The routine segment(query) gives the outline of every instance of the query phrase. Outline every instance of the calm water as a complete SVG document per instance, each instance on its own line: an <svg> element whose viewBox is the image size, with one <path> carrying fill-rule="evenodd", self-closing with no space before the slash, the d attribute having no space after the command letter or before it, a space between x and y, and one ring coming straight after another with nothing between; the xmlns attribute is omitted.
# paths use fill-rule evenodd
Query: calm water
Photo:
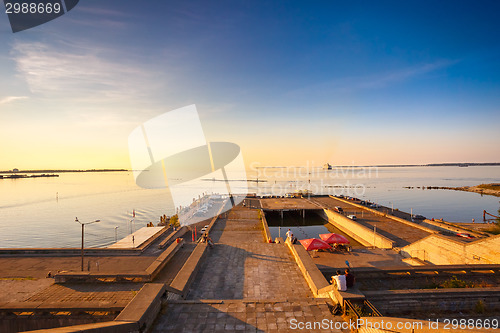
<svg viewBox="0 0 500 333"><path fill-rule="evenodd" d="M136 186L132 174L127 172L109 173L63 173L57 178L13 179L0 179L0 247L79 247L81 239L81 226L74 221L76 216L83 222L99 219L103 222L88 225L85 230L86 246L107 246L115 241L115 226L119 239L130 233L132 227L136 230L150 222L157 223L161 214L174 214L175 208L168 190L143 189ZM248 178L266 180L266 182L249 182L249 192L261 194L283 194L300 189L308 189L316 193L322 193L354 195L380 203L407 211L413 208L413 212L427 217L444 218L450 221L469 222L473 218L480 222L483 209L495 214L500 206L498 197L483 196L473 193L443 190L404 190L403 186L453 186L476 185L482 183L500 182L500 167L410 167L406 168L381 168L369 174L358 169L324 171L319 169L300 172L295 169L270 169L248 172ZM232 182L233 192L244 185ZM192 201L186 188L185 204ZM132 226L131 222L133 209L137 213ZM214 183L214 188L221 185Z"/></svg>

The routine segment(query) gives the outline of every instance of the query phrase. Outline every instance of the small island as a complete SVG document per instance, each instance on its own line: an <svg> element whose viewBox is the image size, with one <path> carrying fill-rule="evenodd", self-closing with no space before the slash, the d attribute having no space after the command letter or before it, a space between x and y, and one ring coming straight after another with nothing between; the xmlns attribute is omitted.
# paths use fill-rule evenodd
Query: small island
<svg viewBox="0 0 500 333"><path fill-rule="evenodd" d="M429 186L416 187L414 188L430 189L428 190L437 189L444 189L449 190L464 191L477 193L487 195L491 195L500 197L500 183L492 183L488 184L482 184L474 186L451 187ZM404 188L412 189L415 187L409 186Z"/></svg>
<svg viewBox="0 0 500 333"><path fill-rule="evenodd" d="M15 179L36 178L55 177L59 177L59 173L82 173L105 172L126 172L130 170L125 169L97 169L75 170L66 170L68 169L60 170L55 169L53 170L20 170L15 168L7 171L0 171L0 179Z"/></svg>

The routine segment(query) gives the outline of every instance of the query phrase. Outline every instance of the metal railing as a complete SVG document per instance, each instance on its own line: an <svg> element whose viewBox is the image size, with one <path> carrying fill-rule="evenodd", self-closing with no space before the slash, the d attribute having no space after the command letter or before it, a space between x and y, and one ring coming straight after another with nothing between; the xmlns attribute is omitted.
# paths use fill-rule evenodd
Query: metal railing
<svg viewBox="0 0 500 333"><path fill-rule="evenodd" d="M352 317L356 320L362 317L381 317L382 315L376 308L372 303L365 299L361 302L355 303L351 302L351 300L344 300L344 315Z"/></svg>

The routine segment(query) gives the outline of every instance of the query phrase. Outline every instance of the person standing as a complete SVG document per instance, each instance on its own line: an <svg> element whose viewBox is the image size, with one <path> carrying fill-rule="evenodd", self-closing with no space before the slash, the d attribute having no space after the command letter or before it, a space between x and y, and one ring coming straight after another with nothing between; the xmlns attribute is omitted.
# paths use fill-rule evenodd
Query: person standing
<svg viewBox="0 0 500 333"><path fill-rule="evenodd" d="M348 288L352 288L354 286L355 282L355 277L350 271L347 267L345 270L346 287Z"/></svg>
<svg viewBox="0 0 500 333"><path fill-rule="evenodd" d="M287 233L286 233L288 240L289 238L291 242L293 238L293 231L292 233L291 229L288 229Z"/></svg>
<svg viewBox="0 0 500 333"><path fill-rule="evenodd" d="M336 273L337 275L331 277L330 283L333 284L335 281L337 288L337 290L341 291L345 291L347 290L346 279L345 275L342 275L340 270L337 270Z"/></svg>

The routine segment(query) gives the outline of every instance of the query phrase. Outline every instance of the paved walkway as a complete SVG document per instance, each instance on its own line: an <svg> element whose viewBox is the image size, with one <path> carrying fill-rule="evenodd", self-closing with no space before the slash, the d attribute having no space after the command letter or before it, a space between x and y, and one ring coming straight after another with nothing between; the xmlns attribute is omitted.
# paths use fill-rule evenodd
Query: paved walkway
<svg viewBox="0 0 500 333"><path fill-rule="evenodd" d="M107 307L125 307L139 291L143 284L139 283L121 283L107 284L103 283L101 284L55 284L47 288L25 300L25 302L41 302L49 304L56 304L63 307L66 304L81 304L86 306Z"/></svg>
<svg viewBox="0 0 500 333"><path fill-rule="evenodd" d="M317 197L312 200L332 209L336 206L342 207L345 215L353 214L357 216L357 223L366 227L372 230L376 227L376 232L396 242L396 247L402 247L426 237L430 235L430 233L420 229L389 218L377 215L369 211L349 204L337 199L329 197Z"/></svg>
<svg viewBox="0 0 500 333"><path fill-rule="evenodd" d="M312 294L287 247L282 244L272 244L264 243L262 228L257 211L243 208L236 208L230 211L228 220L218 220L210 235L216 244L209 252L196 277L185 301L171 301L158 319L152 332L298 332L291 324L294 319L298 322L319 322L324 319L336 321L341 320L331 315L327 299L314 299Z"/></svg>

